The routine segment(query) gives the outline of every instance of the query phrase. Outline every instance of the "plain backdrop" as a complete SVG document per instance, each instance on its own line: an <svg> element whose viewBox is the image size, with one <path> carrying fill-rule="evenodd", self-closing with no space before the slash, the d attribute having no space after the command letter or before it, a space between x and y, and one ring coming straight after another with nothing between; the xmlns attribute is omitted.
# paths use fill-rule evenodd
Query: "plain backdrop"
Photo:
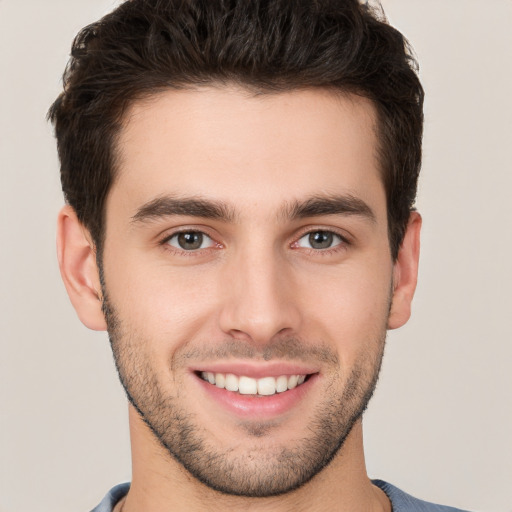
<svg viewBox="0 0 512 512"><path fill-rule="evenodd" d="M390 21L410 39L419 58L426 95L425 155L418 201L424 220L420 277L411 323L389 336L381 381L365 418L366 453L369 475L389 481L418 497L476 511L512 512L512 300L512 154L512 0L383 0ZM60 79L74 34L81 28L112 9L114 0L0 0L0 282L0 512L61 512L91 510L113 484L131 479L126 401L115 374L106 334L90 332L79 323L61 283L55 256L55 216L63 202L60 190L55 142L44 114L61 88Z"/></svg>

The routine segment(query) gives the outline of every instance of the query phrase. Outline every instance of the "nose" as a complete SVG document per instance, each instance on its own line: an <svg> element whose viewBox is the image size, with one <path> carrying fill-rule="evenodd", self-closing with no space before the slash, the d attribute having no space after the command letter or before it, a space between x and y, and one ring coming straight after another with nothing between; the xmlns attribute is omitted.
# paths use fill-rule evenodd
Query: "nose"
<svg viewBox="0 0 512 512"><path fill-rule="evenodd" d="M257 345L264 345L270 342L274 337L297 334L300 328L301 316L297 301L298 296L293 277L293 273L285 258L280 257L270 250L240 254L225 266L223 289L224 289L222 308L220 315L220 328L231 337Z"/></svg>

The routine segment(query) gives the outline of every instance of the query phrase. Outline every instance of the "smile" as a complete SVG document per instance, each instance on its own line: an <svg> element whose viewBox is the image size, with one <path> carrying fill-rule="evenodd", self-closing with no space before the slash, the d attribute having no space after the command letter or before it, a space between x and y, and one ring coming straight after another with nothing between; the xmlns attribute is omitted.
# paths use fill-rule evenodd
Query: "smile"
<svg viewBox="0 0 512 512"><path fill-rule="evenodd" d="M242 375L238 376L231 373L216 373L203 371L198 374L203 380L219 388L223 389L243 395L249 395L270 396L278 393L282 393L295 388L303 384L307 378L307 374L297 375L283 375L276 377L272 376L268 376L260 378L254 378Z"/></svg>

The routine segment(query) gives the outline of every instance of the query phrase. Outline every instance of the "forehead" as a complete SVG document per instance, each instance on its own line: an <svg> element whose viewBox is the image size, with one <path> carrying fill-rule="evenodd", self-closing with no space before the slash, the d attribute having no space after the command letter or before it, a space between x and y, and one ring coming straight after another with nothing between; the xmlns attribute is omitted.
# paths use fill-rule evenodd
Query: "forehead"
<svg viewBox="0 0 512 512"><path fill-rule="evenodd" d="M261 208L276 208L283 202L317 194L349 194L367 201L376 194L384 198L377 157L376 116L372 103L364 98L315 89L260 95L235 87L203 87L195 90L166 91L134 104L128 113L118 141L118 174L111 192L112 196L123 195L125 202L133 201L133 207L165 194L204 197L237 204L241 211L257 204Z"/></svg>

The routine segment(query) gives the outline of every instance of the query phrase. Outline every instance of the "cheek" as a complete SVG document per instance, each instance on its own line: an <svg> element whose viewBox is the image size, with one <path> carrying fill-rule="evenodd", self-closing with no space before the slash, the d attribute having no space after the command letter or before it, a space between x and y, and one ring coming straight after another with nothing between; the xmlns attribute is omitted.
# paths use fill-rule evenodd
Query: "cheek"
<svg viewBox="0 0 512 512"><path fill-rule="evenodd" d="M111 265L110 272L106 274L106 284L109 296L124 323L130 326L132 332L137 332L146 338L150 338L155 350L167 349L171 345L176 348L199 334L213 319L216 300L214 273L186 268L177 269L158 263L151 265L139 265L135 262L125 261L125 265Z"/></svg>
<svg viewBox="0 0 512 512"><path fill-rule="evenodd" d="M337 349L340 359L346 364L353 362L359 353L377 348L383 338L386 328L389 309L391 282L391 264L386 272L386 262L373 267L373 271L367 267L352 266L350 269L341 267L331 274L319 284L318 277L302 283L301 287L308 290L301 306L309 339L313 336L329 340Z"/></svg>

